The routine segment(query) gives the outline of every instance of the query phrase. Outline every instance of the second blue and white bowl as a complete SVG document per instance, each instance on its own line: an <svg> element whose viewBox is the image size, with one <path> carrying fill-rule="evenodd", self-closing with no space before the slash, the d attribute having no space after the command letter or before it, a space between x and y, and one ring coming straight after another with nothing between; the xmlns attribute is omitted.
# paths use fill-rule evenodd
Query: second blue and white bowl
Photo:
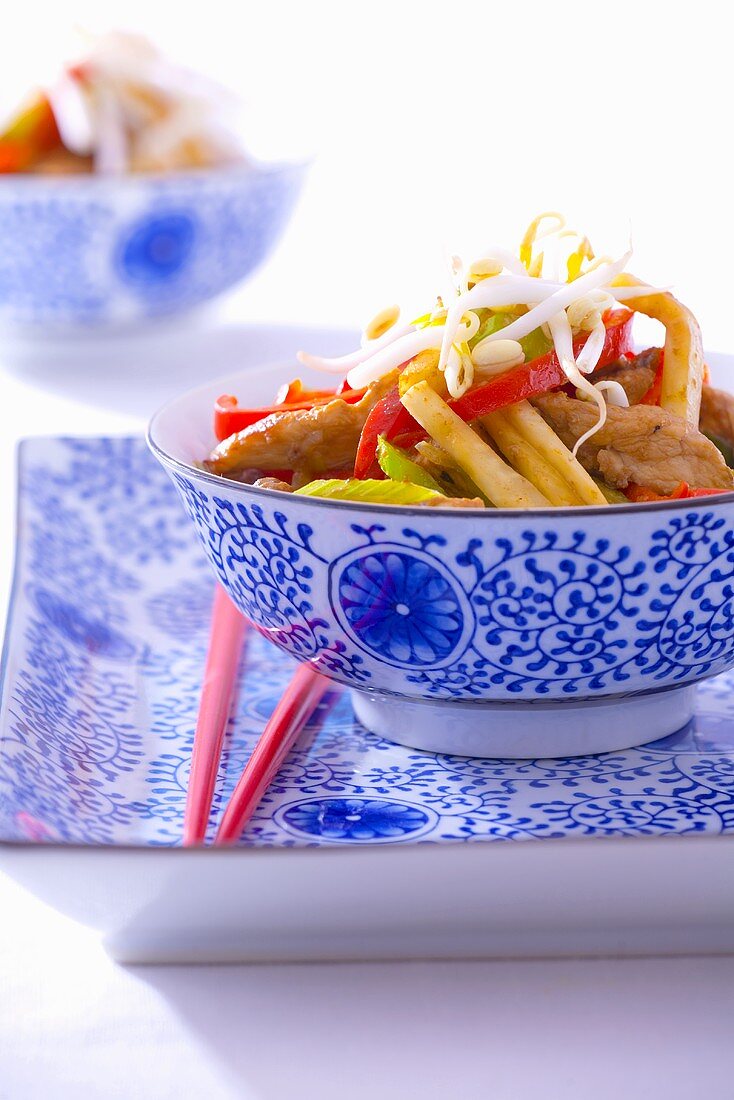
<svg viewBox="0 0 734 1100"><path fill-rule="evenodd" d="M188 310L229 289L251 274L273 247L290 217L306 170L301 164L258 168L237 166L172 173L109 178L93 176L56 177L25 175L0 177L0 326L36 332L126 327Z"/></svg>

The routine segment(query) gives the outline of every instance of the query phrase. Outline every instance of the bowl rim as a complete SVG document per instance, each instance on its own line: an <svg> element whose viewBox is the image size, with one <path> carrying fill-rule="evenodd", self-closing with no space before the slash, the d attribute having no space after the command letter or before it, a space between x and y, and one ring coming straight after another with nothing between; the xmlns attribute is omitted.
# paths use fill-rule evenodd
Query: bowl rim
<svg viewBox="0 0 734 1100"><path fill-rule="evenodd" d="M124 173L119 175L105 175L90 173L63 175L24 173L14 173L0 174L0 198L4 192L22 187L31 190L76 189L100 191L134 187L151 183L197 182L251 176L263 178L292 174L296 175L304 173L310 165L311 160L304 158L291 160L261 162L256 160L209 166L200 166L176 170L162 170L151 172Z"/></svg>
<svg viewBox="0 0 734 1100"><path fill-rule="evenodd" d="M439 506L429 509L416 505L399 505L354 501L340 501L312 496L297 496L297 501L309 508L335 508L348 514L356 512L418 517L437 514L444 519L452 515L457 521L469 520L475 523L480 515L486 514L487 519L497 518L519 520L615 515L646 512L667 512L674 513L700 507L715 508L734 503L734 490L709 497L621 504L593 505L521 509L501 508L456 508ZM156 436L157 423L173 404L183 399L208 394L216 383L217 379L181 392L164 402L152 415L146 428L145 437L148 447L161 464L185 476L215 487L223 485L246 499L257 501L286 502L294 499L294 494L272 489L266 489L235 481L199 468L174 456L158 443ZM234 380L258 371L258 365L223 377L221 393L228 392L226 386ZM263 368L272 368L286 364L279 362L259 364Z"/></svg>

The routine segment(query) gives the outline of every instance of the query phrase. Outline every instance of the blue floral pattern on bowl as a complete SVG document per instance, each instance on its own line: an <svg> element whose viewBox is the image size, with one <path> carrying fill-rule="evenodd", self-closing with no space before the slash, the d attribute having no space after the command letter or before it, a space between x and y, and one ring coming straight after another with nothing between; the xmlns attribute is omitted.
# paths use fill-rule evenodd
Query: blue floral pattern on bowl
<svg viewBox="0 0 734 1100"><path fill-rule="evenodd" d="M187 310L231 288L254 271L279 238L297 199L305 170L300 165L254 169L233 167L147 177L143 175L114 179L97 178L5 177L0 181L0 234L4 243L0 258L0 323L30 329L52 326L63 329L128 325Z"/></svg>
<svg viewBox="0 0 734 1100"><path fill-rule="evenodd" d="M630 540L629 513L621 510L577 516L571 510L549 520L513 512L501 518L454 513L442 524L432 510L344 509L332 523L334 504L292 498L285 507L277 496L172 467L172 475L216 572L236 603L283 649L312 660L345 684L417 699L481 700L595 698L678 687L734 665L734 504L727 502L673 510L639 509L634 515L634 540ZM337 652L342 656L335 666L328 659Z"/></svg>

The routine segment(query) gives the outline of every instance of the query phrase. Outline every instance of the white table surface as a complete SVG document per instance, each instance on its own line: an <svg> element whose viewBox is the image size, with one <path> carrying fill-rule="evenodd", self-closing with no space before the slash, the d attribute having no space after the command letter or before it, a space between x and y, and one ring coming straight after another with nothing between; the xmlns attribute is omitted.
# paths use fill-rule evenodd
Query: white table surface
<svg viewBox="0 0 734 1100"><path fill-rule="evenodd" d="M218 967L116 967L87 933L33 902L7 882L0 882L0 1097L4 1100L265 1100L531 1100L675 1100L732 1096L731 1020L734 1009L734 958Z"/></svg>

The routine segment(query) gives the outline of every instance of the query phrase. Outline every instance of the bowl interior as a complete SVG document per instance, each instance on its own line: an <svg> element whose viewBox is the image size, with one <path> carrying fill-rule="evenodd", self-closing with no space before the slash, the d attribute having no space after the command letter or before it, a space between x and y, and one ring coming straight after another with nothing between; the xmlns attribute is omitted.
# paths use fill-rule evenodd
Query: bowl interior
<svg viewBox="0 0 734 1100"><path fill-rule="evenodd" d="M280 384L298 377L315 388L326 388L337 384L339 376L311 370L299 364L294 358L291 362L276 362L240 371L186 392L170 401L155 414L150 423L149 438L154 448L170 459L191 466L207 455L217 442L213 430L213 409L216 397L228 393L236 396L241 404L258 407L270 405ZM734 355L713 353L706 356L714 384L730 389L734 387Z"/></svg>
<svg viewBox="0 0 734 1100"><path fill-rule="evenodd" d="M308 386L324 388L337 384L340 378L309 369L298 364L295 359L289 362L276 362L237 372L187 392L169 402L154 415L149 428L149 438L152 445L166 457L189 466L202 460L217 443L213 428L214 403L221 394L231 394L237 397L241 405L258 407L271 405L279 385L299 376Z"/></svg>

